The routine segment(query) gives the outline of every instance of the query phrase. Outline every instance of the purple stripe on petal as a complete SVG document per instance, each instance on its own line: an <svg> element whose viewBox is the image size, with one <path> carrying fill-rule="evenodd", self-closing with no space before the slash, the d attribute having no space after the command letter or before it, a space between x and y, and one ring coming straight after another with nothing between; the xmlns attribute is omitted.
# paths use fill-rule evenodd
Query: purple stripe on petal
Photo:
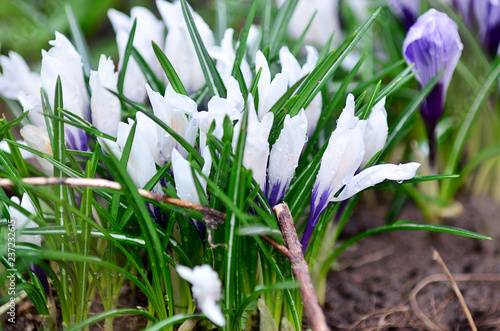
<svg viewBox="0 0 500 331"><path fill-rule="evenodd" d="M266 191L266 196L270 206L273 207L281 202L284 196L284 193L286 189L281 189L281 182L277 182L272 188L269 192L269 190ZM269 187L269 185L267 185L267 190Z"/></svg>
<svg viewBox="0 0 500 331"><path fill-rule="evenodd" d="M310 212L306 227L301 241L303 254L305 253L315 226L316 226L322 213L326 210L330 202L329 199L332 190L328 189L324 190L318 198L318 185L314 185L310 206Z"/></svg>

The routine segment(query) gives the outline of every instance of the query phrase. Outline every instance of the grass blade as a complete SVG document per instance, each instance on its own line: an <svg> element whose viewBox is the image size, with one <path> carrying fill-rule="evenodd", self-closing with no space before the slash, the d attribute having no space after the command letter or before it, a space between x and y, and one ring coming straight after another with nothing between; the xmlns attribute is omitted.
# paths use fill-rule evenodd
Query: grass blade
<svg viewBox="0 0 500 331"><path fill-rule="evenodd" d="M190 7L185 0L180 0L181 5L184 18L199 61L208 87L212 95L219 96L226 99L227 92L223 82L216 68L214 63L207 50L199 33L193 18Z"/></svg>

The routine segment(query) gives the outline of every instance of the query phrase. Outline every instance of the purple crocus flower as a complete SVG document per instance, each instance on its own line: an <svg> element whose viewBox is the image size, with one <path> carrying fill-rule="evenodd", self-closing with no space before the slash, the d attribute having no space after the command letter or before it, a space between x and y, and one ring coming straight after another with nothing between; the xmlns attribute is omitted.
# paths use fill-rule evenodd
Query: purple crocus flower
<svg viewBox="0 0 500 331"><path fill-rule="evenodd" d="M474 0L476 1L471 1L474 12L476 22L477 22L479 37L483 45L489 53L491 55L496 55L500 41L500 0Z"/></svg>
<svg viewBox="0 0 500 331"><path fill-rule="evenodd" d="M426 85L446 67L445 71L441 79L430 93L421 106L421 113L427 129L429 139L430 159L430 164L434 166L435 150L435 128L442 115L446 93L448 87L455 68L461 55L463 47L458 32L457 24L449 18L446 14L439 12L434 9L431 9L417 19L416 23L409 30L403 44L403 54L408 64L414 64L413 70L417 71L416 78L422 88Z"/></svg>
<svg viewBox="0 0 500 331"><path fill-rule="evenodd" d="M390 3L393 10L403 24L408 29L414 24L418 17L420 13L421 1L419 0L391 0Z"/></svg>

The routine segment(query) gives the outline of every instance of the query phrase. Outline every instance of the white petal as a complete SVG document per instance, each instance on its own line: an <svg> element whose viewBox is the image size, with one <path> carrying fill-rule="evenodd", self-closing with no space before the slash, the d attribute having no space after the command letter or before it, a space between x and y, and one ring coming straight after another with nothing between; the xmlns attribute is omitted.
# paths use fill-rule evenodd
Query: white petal
<svg viewBox="0 0 500 331"><path fill-rule="evenodd" d="M28 159L32 159L34 156L35 155L25 149L19 148L19 150L23 159L27 160ZM2 140L0 143L0 149L8 153L11 153L10 148L7 142L8 141ZM17 143L27 146L27 144L26 142L21 140L17 140Z"/></svg>
<svg viewBox="0 0 500 331"><path fill-rule="evenodd" d="M116 137L118 125L121 118L121 104L119 99L107 90L116 91L117 88L118 74L115 70L113 61L101 54L98 71L91 71L89 83L92 93L91 99L92 123L101 131L114 137Z"/></svg>
<svg viewBox="0 0 500 331"><path fill-rule="evenodd" d="M261 189L264 190L266 181L266 172L269 153L269 146L268 139L273 122L274 117L274 113L267 113L260 122L253 106L253 101L250 94L248 100L249 107L247 133L243 158L243 164L247 169L251 169L253 172L253 177L260 186ZM233 137L237 140L238 136L236 135ZM235 140L233 140L233 144L235 147Z"/></svg>
<svg viewBox="0 0 500 331"><path fill-rule="evenodd" d="M36 110L40 112L41 108L40 96L41 80L40 75L30 71L30 69L23 58L18 54L10 50L9 57L0 54L0 66L2 69L2 73L0 73L0 95L10 99L16 99L20 94L32 97L38 101L34 102L32 100L32 105L35 104L39 105ZM30 120L32 115L31 113L30 113Z"/></svg>
<svg viewBox="0 0 500 331"><path fill-rule="evenodd" d="M192 173L191 164L186 160L182 156L175 148L172 153L172 168L175 182L175 186L179 199L193 203L200 204L200 202Z"/></svg>
<svg viewBox="0 0 500 331"><path fill-rule="evenodd" d="M346 186L337 198L332 198L331 201L343 201L353 196L359 192L367 188L375 185L385 180L392 180L401 181L410 179L414 177L418 168L420 167L420 163L413 162L409 163L396 165L394 164L386 164L376 165L364 170L346 182Z"/></svg>
<svg viewBox="0 0 500 331"><path fill-rule="evenodd" d="M268 172L268 190L279 183L282 191L286 190L295 173L301 153L307 137L307 117L302 109L300 113L292 118L287 114L284 121L284 126L270 153ZM280 197L282 192L279 193Z"/></svg>
<svg viewBox="0 0 500 331"><path fill-rule="evenodd" d="M219 306L216 302L216 301L211 298L208 298L199 303L200 308L205 315L210 321L219 326L224 326L225 324L225 320L220 307Z"/></svg>
<svg viewBox="0 0 500 331"><path fill-rule="evenodd" d="M311 0L307 1L303 0L298 2L297 6L288 25L288 32L293 38L298 39L302 34L309 23L316 9L317 13L305 37L305 43L312 43L320 46L324 46L334 31L335 32L334 39L337 40L341 40L341 34L339 18L339 0Z"/></svg>
<svg viewBox="0 0 500 331"><path fill-rule="evenodd" d="M180 277L188 281L193 285L192 287L193 297L197 300L199 307L206 316L214 323L218 325L223 326L225 323L220 307L216 303L221 297L221 283L216 272L209 265L195 266L192 270L179 264L176 269Z"/></svg>
<svg viewBox="0 0 500 331"><path fill-rule="evenodd" d="M32 125L25 125L20 131L21 135L29 147L37 150L49 155L52 155L52 151L50 141L46 130ZM53 171L53 167L51 163L45 159L35 156L40 165L43 169L45 174L52 175Z"/></svg>
<svg viewBox="0 0 500 331"><path fill-rule="evenodd" d="M383 148L386 142L388 134L387 113L384 107L385 103L385 97L374 106L373 107L371 113L366 123L366 128L364 132L365 154L362 162L360 168L364 168L365 166L371 159L377 153Z"/></svg>
<svg viewBox="0 0 500 331"><path fill-rule="evenodd" d="M205 84L204 76L186 25L183 16L180 2L170 3L163 0L157 0L156 3L161 16L168 29L168 32L165 43L165 54L172 64L188 93L198 90ZM205 47L209 48L214 45L214 39L213 34L209 27L197 13L191 10L194 20L196 26L204 43Z"/></svg>

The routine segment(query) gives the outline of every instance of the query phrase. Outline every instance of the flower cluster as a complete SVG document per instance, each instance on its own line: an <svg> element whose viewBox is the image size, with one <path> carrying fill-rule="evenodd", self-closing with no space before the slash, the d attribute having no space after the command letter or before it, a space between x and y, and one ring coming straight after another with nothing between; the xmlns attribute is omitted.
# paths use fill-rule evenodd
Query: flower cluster
<svg viewBox="0 0 500 331"><path fill-rule="evenodd" d="M227 148L236 150L241 131L246 130L242 163L245 168L252 171L252 175L271 207L280 203L291 186L304 149L317 127L323 108L323 94L319 91L305 107L294 114L283 114L281 122L277 123L277 112L272 111L274 105L299 81L315 70L319 58L318 51L312 46L304 46L306 57L303 66L285 45L277 53L278 65L272 66L268 55L254 47L260 37L256 28L250 29L247 51L239 68L241 75L238 79L232 76L236 56L232 29L226 30L220 44L216 44L212 31L199 15L193 13L194 21L204 45L216 63L216 68L227 92L223 97L217 95L198 100L193 97L206 86L205 76L187 26L180 3L156 0L161 20L143 7L134 7L129 16L113 9L107 13L114 29L120 58L117 67L109 57L101 55L97 69L85 74L82 56L64 35L57 33L48 51L43 51L40 74L31 72L24 60L14 52L0 58L3 71L0 75L0 94L6 98L17 100L28 113L30 124L23 127L21 133L27 145L50 157L52 150L44 93L54 109L57 83L60 78L64 110L103 133L96 137L81 128L65 124L65 144L68 149L89 152L96 148L120 159L127 155L126 169L136 187L143 188L157 173L157 169L170 163L169 188L174 188L179 199L200 205L209 194L207 184L217 160L218 151L210 148L210 138L223 140L227 123L231 124L232 140ZM388 134L387 115L384 98L373 106L367 120L355 116L354 96L349 94L335 129L328 140L311 194L309 218L302 241L304 251L320 217L330 203L346 200L365 189L386 180L402 181L415 177L419 163L375 165L365 168L385 146ZM221 281L209 265L190 268L179 266L176 270L180 276L193 284L193 295L199 307L213 323L224 327L225 321L217 302L221 297ZM127 58L125 52L130 33L135 25L133 47L165 89L157 92L135 56ZM181 93L169 81L155 53L156 46L164 51L187 93ZM131 103L146 105L147 111L140 111L122 121L122 103L117 95L121 95ZM422 34L412 28L405 44L405 56L420 52L422 48L415 42ZM316 2L320 23L338 6L335 1ZM329 34L311 42L323 45L336 28L337 22L329 22ZM47 176L53 174L53 166L44 158L38 159ZM428 74L422 70L417 76L423 86L438 72ZM454 67L457 57L443 54L443 66ZM271 145L269 134L282 122L282 127ZM161 192L166 181L158 181L151 191ZM205 225L192 220L204 239ZM441 88L446 89L452 74L446 74ZM442 106L445 92L437 91L437 96ZM429 58L413 56L411 62L425 61ZM311 9L304 1L300 1L298 8ZM440 28L439 22L426 29ZM320 28L314 23L310 32ZM241 91L253 90L247 96ZM195 163L193 153L198 153ZM120 74L124 80L119 83Z"/></svg>

